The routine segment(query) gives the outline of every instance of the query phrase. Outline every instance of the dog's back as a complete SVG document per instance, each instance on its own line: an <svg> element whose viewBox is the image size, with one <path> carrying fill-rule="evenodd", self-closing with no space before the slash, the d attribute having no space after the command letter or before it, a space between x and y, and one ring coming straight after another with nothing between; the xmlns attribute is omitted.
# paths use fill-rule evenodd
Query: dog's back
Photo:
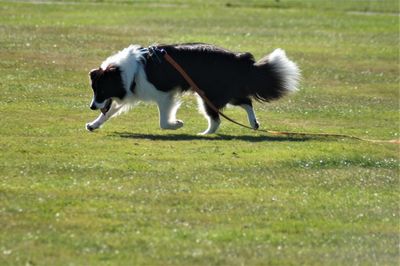
<svg viewBox="0 0 400 266"><path fill-rule="evenodd" d="M271 54L266 56L256 63L251 53L235 53L228 50L207 44L199 43L187 43L189 44L167 45L161 45L157 47L163 49L174 58L191 77L204 92L218 104L224 105L235 98L253 97L259 100L267 101L279 98L289 92L295 90L299 76L299 72L297 66L287 58L283 50L277 49ZM184 91L189 89L189 85L171 65L167 61L158 62L150 61L146 63L146 71L149 81L153 83L157 88L163 91L168 91L174 88L180 87Z"/></svg>

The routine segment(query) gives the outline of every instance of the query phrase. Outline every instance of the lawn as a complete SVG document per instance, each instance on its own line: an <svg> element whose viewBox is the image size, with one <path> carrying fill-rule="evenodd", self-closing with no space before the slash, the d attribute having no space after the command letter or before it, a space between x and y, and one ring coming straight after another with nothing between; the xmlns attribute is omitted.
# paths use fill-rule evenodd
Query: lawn
<svg viewBox="0 0 400 266"><path fill-rule="evenodd" d="M185 95L178 116L186 125L177 131L159 130L157 107L150 103L142 103L125 115L112 119L95 133L85 131L85 124L99 115L89 109L92 94L88 81L88 71L98 66L108 56L132 43L148 46L154 43L209 42L232 50L252 52L257 59L279 47L285 49L289 57L299 65L303 75L300 92L276 102L254 105L262 129L348 134L370 139L399 139L399 4L397 0L367 1L270 0L233 1L158 1L0 1L0 265L398 265L400 259L399 144L373 143L338 138L273 136L244 129L223 120L217 135L197 136L208 124L199 112L193 95ZM238 108L227 108L225 113L247 124L245 111Z"/></svg>

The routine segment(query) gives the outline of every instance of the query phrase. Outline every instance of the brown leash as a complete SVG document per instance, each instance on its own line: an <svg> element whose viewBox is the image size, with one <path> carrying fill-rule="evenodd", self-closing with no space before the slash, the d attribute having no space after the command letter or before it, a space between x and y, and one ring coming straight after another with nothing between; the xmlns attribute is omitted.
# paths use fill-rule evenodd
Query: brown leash
<svg viewBox="0 0 400 266"><path fill-rule="evenodd" d="M387 143L400 144L400 139L388 140L376 140L366 139L350 135L344 134L319 133L294 132L278 131L258 129L254 129L250 127L238 122L227 116L223 113L207 98L205 94L196 84L181 66L164 50L161 51L166 61L170 63L181 75L189 84L191 87L202 99L211 109L229 121L235 124L243 127L249 129L264 132L272 135L297 136L302 136L304 137L309 136L326 137L345 138L375 143Z"/></svg>

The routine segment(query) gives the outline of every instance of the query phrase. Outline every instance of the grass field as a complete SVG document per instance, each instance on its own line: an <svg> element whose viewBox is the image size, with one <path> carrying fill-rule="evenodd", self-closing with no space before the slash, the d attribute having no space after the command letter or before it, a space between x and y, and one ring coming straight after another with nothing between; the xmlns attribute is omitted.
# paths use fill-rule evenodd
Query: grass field
<svg viewBox="0 0 400 266"><path fill-rule="evenodd" d="M109 55L133 43L144 45L197 41L213 43L237 51L250 51L258 58L280 46L301 67L303 78L300 92L281 101L255 106L263 129L351 134L372 139L399 139L399 4L397 0L367 1L237 1L171 1L93 1L65 2L28 1L22 2L0 1L0 265L398 265L400 259L399 180L399 146L333 138L272 136L246 130L224 121L218 134L204 137L195 135L206 128L206 121L199 113L193 96L185 96L177 118L185 120L185 126L177 131L159 130L157 107L148 103L139 105L129 113L112 120L96 133L88 133L83 126L99 114L88 109L92 94L88 81L87 71L96 67ZM237 108L227 108L226 114L246 123L245 111Z"/></svg>

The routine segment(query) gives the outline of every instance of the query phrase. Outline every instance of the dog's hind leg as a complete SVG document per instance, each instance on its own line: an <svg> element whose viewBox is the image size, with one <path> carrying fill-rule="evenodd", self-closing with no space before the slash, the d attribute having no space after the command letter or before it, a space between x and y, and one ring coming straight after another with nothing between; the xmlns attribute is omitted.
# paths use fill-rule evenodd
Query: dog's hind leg
<svg viewBox="0 0 400 266"><path fill-rule="evenodd" d="M180 105L179 101L177 101L175 95L172 93L168 93L160 92L157 96L156 102L159 110L160 126L163 129L170 129L174 130L182 127L183 125L183 121L179 120L176 119L176 113Z"/></svg>
<svg viewBox="0 0 400 266"><path fill-rule="evenodd" d="M221 123L220 119L219 114L207 106L199 96L197 96L197 99L200 112L204 115L208 122L208 127L204 132L200 133L199 134L199 135L203 135L215 133L219 127L220 123Z"/></svg>
<svg viewBox="0 0 400 266"><path fill-rule="evenodd" d="M100 113L100 114L95 120L91 122L86 124L86 129L89 131L93 131L97 129L102 126L105 122L115 114L121 109L122 105L118 106L114 103L113 103L110 108L106 113L107 114Z"/></svg>
<svg viewBox="0 0 400 266"><path fill-rule="evenodd" d="M253 129L258 129L259 127L259 123L257 120L253 107L252 102L250 98L242 98L240 99L235 99L230 102L230 104L242 107L247 113L249 123Z"/></svg>

